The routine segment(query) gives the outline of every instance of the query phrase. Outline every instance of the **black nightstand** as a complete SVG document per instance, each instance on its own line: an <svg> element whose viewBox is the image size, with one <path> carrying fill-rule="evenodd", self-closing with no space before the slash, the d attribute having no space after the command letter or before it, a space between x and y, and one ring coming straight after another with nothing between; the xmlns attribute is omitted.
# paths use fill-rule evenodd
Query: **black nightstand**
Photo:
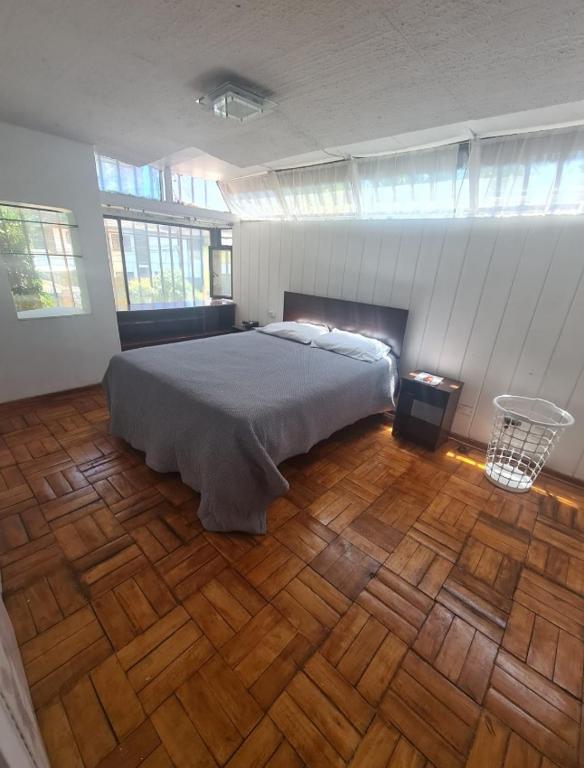
<svg viewBox="0 0 584 768"><path fill-rule="evenodd" d="M448 438L456 408L463 385L461 381L445 378L439 385L434 386L415 380L417 370L401 378L401 388L393 425L394 436L410 440L430 449L434 450Z"/></svg>

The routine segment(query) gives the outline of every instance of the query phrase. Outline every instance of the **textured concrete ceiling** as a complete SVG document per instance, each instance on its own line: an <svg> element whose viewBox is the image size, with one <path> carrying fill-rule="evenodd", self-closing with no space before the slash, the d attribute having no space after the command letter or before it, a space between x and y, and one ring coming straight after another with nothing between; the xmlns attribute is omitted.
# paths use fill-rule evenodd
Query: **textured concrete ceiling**
<svg viewBox="0 0 584 768"><path fill-rule="evenodd" d="M194 147L241 168L341 145L582 99L584 78L584 5L581 0L332 0L3 0L0 9L0 119L91 143L120 158L145 163ZM193 100L232 74L258 85L279 104L273 113L244 125L218 119L198 106Z"/></svg>

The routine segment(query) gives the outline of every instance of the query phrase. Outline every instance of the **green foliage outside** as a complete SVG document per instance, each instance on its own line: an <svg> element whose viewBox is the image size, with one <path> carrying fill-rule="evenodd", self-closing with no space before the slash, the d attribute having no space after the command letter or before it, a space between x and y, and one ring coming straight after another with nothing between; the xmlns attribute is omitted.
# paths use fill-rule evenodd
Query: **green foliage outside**
<svg viewBox="0 0 584 768"><path fill-rule="evenodd" d="M8 206L1 206L0 211L0 252L7 270L14 302L17 311L21 311L55 306L56 302L54 296L43 291L43 282L36 269L33 256L27 253L27 240L23 222L19 220L18 213Z"/></svg>
<svg viewBox="0 0 584 768"><path fill-rule="evenodd" d="M181 276L175 272L175 286L173 286L171 275L166 275L154 274L151 281L146 277L129 279L128 286L131 305L140 304L165 303L180 302L192 300L194 294L194 303L202 303L205 297L203 289L195 285L193 294L193 282L185 278L184 285Z"/></svg>

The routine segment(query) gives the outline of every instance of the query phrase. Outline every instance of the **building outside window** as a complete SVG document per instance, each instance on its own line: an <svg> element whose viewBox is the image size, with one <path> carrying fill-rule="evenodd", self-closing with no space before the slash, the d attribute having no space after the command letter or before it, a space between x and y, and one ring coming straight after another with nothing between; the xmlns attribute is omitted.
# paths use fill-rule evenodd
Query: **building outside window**
<svg viewBox="0 0 584 768"><path fill-rule="evenodd" d="M2 265L6 271L18 319L83 314L90 311L79 244L78 229L73 213L68 210L47 208L31 205L0 203L0 257Z"/></svg>
<svg viewBox="0 0 584 768"><path fill-rule="evenodd" d="M204 229L196 227L110 217L105 216L104 220L116 306L117 310L140 309L158 309L202 305L211 299L210 260L211 239L220 237L219 230Z"/></svg>

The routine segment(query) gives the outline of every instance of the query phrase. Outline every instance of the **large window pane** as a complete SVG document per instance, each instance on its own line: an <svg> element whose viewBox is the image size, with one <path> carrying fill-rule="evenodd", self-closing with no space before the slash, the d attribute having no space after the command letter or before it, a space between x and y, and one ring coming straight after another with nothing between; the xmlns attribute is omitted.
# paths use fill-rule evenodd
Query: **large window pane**
<svg viewBox="0 0 584 768"><path fill-rule="evenodd" d="M214 210L227 211L228 209L216 181L205 181L206 187L206 208Z"/></svg>
<svg viewBox="0 0 584 768"><path fill-rule="evenodd" d="M210 249L211 255L211 294L213 298L232 298L232 251L231 247L213 247Z"/></svg>
<svg viewBox="0 0 584 768"><path fill-rule="evenodd" d="M118 310L128 310L128 305L125 283L123 263L119 230L117 220L105 218L104 221L112 281L114 292L115 303Z"/></svg>
<svg viewBox="0 0 584 768"><path fill-rule="evenodd" d="M172 174L172 187L173 201L187 205L191 205L212 210L227 211L228 209L216 181L180 174Z"/></svg>
<svg viewBox="0 0 584 768"><path fill-rule="evenodd" d="M148 165L142 166L135 166L104 156L96 155L96 163L99 186L102 191L115 192L151 199L162 200L161 173L158 169Z"/></svg>
<svg viewBox="0 0 584 768"><path fill-rule="evenodd" d="M76 314L89 313L89 303L82 274L83 266L79 247L77 228L72 212L18 205L0 204L0 257L6 270L18 319Z"/></svg>
<svg viewBox="0 0 584 768"><path fill-rule="evenodd" d="M209 231L191 227L127 220L106 218L105 222L111 270L117 309L151 309L200 305L209 299L208 251L210 243ZM119 231L122 237L120 244Z"/></svg>

